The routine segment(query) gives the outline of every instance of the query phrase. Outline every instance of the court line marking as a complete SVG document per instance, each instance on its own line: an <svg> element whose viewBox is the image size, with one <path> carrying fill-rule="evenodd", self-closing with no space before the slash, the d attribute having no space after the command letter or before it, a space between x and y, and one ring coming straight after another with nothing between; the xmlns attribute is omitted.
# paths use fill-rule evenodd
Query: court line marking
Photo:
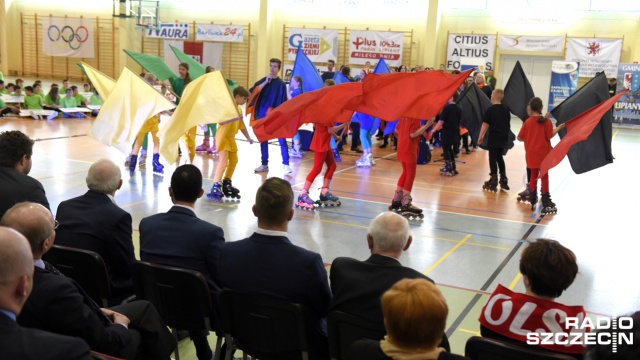
<svg viewBox="0 0 640 360"><path fill-rule="evenodd" d="M519 250L523 243L536 228L544 215L541 215L534 224L532 224L522 237L520 242L518 242L492 274L482 286L479 290L486 291L506 266L508 263ZM475 306L480 299L481 295L477 293L471 300L446 331L447 336L449 337L453 334Z"/></svg>
<svg viewBox="0 0 640 360"><path fill-rule="evenodd" d="M433 264L425 271L422 274L427 275L432 271L438 266L456 250L468 240L473 235L469 234L468 234L448 251L442 256Z"/></svg>
<svg viewBox="0 0 640 360"><path fill-rule="evenodd" d="M457 330L459 331L472 334L476 336L481 336L481 333L478 331L469 330L461 328Z"/></svg>
<svg viewBox="0 0 640 360"><path fill-rule="evenodd" d="M508 288L509 290L513 290L513 289L517 284L522 276L522 275L519 271L518 273L515 277L511 283Z"/></svg>

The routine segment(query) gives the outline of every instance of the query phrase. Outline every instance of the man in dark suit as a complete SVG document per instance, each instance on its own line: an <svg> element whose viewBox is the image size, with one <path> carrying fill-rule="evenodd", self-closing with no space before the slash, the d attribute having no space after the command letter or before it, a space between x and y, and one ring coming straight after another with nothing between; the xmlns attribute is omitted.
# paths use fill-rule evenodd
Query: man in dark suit
<svg viewBox="0 0 640 360"><path fill-rule="evenodd" d="M21 132L16 130L14 131L7 131L0 133L0 218L11 207L18 202L29 201L39 203L49 209L49 204L42 185L38 180L28 176L32 166L32 157L34 141Z"/></svg>
<svg viewBox="0 0 640 360"><path fill-rule="evenodd" d="M220 247L224 242L224 234L221 228L198 218L194 211L195 201L203 195L202 182L202 175L199 169L192 165L183 165L178 167L172 175L169 193L174 205L167 213L156 214L143 219L140 224L140 255L142 260L150 262L196 270L204 276L212 293L212 299L217 298L220 289L214 281L217 261ZM207 340L208 332L204 330L187 329L194 343L198 359L211 359L212 351ZM221 330L219 316L215 317L213 322L217 332Z"/></svg>
<svg viewBox="0 0 640 360"><path fill-rule="evenodd" d="M258 220L258 229L247 239L223 244L221 249L218 275L220 286L247 294L281 299L303 305L308 309L311 317L309 323L310 327L311 349L310 354L312 358L328 358L328 347L326 327L326 318L332 295L327 282L327 274L320 255L292 244L287 237L288 223L293 217L293 193L290 185L287 181L274 177L266 180L257 192L253 212Z"/></svg>
<svg viewBox="0 0 640 360"><path fill-rule="evenodd" d="M80 338L87 342L91 349L109 355L133 360L137 356L147 359L168 359L176 345L175 341L154 306L146 301L136 301L108 309L100 309L75 281L62 275L54 268L43 262L41 258L51 247L55 239L55 221L49 211L40 204L24 202L15 205L7 211L0 221L0 225L10 227L24 235L30 243L34 266L33 289L18 318L18 324L24 326Z"/></svg>
<svg viewBox="0 0 640 360"><path fill-rule="evenodd" d="M90 360L89 347L82 339L59 335L39 330L20 327L16 322L16 318L32 290L34 266L29 244L23 235L12 229L0 226L0 359L51 360L63 359L82 360Z"/></svg>
<svg viewBox="0 0 640 360"><path fill-rule="evenodd" d="M333 295L330 311L339 311L375 322L383 324L383 317L381 305L381 296L397 282L402 279L407 278L411 279L422 278L434 283L431 279L416 270L402 266L399 260L401 254L408 249L412 241L408 221L398 214L391 212L384 212L376 217L371 223L367 235L368 246L371 251L371 255L365 262L346 257L336 258L331 265L330 282ZM450 351L449 343L445 335L440 346Z"/></svg>
<svg viewBox="0 0 640 360"><path fill-rule="evenodd" d="M107 269L111 290L110 306L118 305L126 298L134 293L130 270L132 265L135 261L134 248L132 240L132 216L116 204L114 197L116 191L120 189L122 182L120 168L110 160L106 159L97 160L90 168L86 180L89 191L81 196L62 202L57 209L56 218L60 225L56 231L56 242L60 245L94 251L102 257Z"/></svg>

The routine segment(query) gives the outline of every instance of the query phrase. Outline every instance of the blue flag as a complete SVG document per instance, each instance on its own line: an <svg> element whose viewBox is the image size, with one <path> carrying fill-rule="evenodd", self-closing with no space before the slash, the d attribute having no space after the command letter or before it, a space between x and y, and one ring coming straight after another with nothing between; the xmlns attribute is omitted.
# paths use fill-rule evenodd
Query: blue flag
<svg viewBox="0 0 640 360"><path fill-rule="evenodd" d="M383 58L381 57L378 62L373 72L375 74L380 74L391 73L391 71L390 69Z"/></svg>
<svg viewBox="0 0 640 360"><path fill-rule="evenodd" d="M298 51L296 57L291 77L296 76L300 76L302 79L302 88L303 92L307 92L319 89L324 87L324 83L315 65L311 62L302 49L298 46Z"/></svg>
<svg viewBox="0 0 640 360"><path fill-rule="evenodd" d="M336 85L344 83L348 83L351 82L347 77L340 72L335 72L333 79L335 81Z"/></svg>

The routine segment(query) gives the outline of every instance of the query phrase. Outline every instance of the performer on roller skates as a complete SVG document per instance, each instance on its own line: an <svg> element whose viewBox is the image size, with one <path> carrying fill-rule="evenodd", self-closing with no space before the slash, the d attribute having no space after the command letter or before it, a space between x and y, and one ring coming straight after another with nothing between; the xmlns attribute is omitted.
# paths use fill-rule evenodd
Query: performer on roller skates
<svg viewBox="0 0 640 360"><path fill-rule="evenodd" d="M349 126L350 122L347 122L340 125L330 127L320 124L315 124L315 129L311 144L310 149L314 151L314 165L307 177L303 189L301 190L295 206L307 210L315 210L315 205L324 206L340 206L341 204L338 197L329 192L329 185L336 167L333 153L330 144L330 140L335 132L339 131ZM327 163L327 169L325 173L324 180L319 200L315 202L310 198L308 192L312 183L323 168L323 163ZM327 81L324 86L332 86L331 82Z"/></svg>
<svg viewBox="0 0 640 360"><path fill-rule="evenodd" d="M492 106L488 108L483 117L483 122L478 140L478 144L483 144L483 139L486 132L490 128L489 136L486 147L489 153L490 179L484 183L483 190L497 192L497 186L500 185L501 189L509 190L508 182L503 155L504 149L508 146L510 130L510 112L501 102L504 96L504 91L501 89L495 89L492 93L491 98ZM500 172L500 179L498 182L498 169Z"/></svg>
<svg viewBox="0 0 640 360"><path fill-rule="evenodd" d="M398 138L397 153L397 158L402 164L403 171L398 181L396 191L388 210L399 212L402 216L411 220L423 218L422 210L412 205L411 190L415 179L420 138L423 134L433 123L435 119L431 119L421 126L421 122L417 119L402 117L399 120L395 130Z"/></svg>
<svg viewBox="0 0 640 360"><path fill-rule="evenodd" d="M562 124L553 129L553 125L549 119L550 113L547 113L544 117L540 115L543 108L542 100L536 96L530 102L527 108L528 115L530 116L524 123L517 137L518 141L523 141L525 146L526 158L527 167L531 170L531 174L529 178L529 200L533 212L536 208L538 200L537 195L537 180L541 163L546 156L552 149L550 139L566 126ZM541 179L542 214L548 214L557 212L556 204L552 202L549 191L549 179L547 173Z"/></svg>
<svg viewBox="0 0 640 360"><path fill-rule="evenodd" d="M439 121L430 132L431 136L433 133L442 129L441 134L442 147L444 155L445 164L440 170L441 175L450 176L454 176L458 174L456 167L454 147L457 147L460 128L461 109L456 104L456 102L459 94L455 93L449 100L449 102L442 110Z"/></svg>
<svg viewBox="0 0 640 360"><path fill-rule="evenodd" d="M232 186L231 179L238 161L238 150L235 137L238 131L241 131L251 145L254 141L251 138L244 124L242 115L235 119L220 123L216 135L216 142L219 155L219 162L214 177L214 183L210 192L207 196L210 200L221 202L223 197L228 197L240 199L239 190ZM237 86L233 92L234 98L241 113L240 105L245 104L249 96L248 90L241 86ZM225 178L221 181L223 173Z"/></svg>

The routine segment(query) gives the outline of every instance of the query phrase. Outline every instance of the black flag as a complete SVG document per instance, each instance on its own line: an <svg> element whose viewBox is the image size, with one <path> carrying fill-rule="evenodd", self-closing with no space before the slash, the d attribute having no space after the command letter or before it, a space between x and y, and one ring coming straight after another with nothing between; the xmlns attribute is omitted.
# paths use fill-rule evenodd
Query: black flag
<svg viewBox="0 0 640 360"><path fill-rule="evenodd" d="M599 123L586 140L572 145L568 152L568 156L572 169L577 175L603 166L613 162L613 157L611 148L612 134L612 112L608 111L601 119ZM608 83L605 73L600 73L576 92L556 107L551 111L552 115L557 120L557 124L561 124L575 117L606 100L610 98L608 90ZM566 134L566 130L563 130L559 133L561 138Z"/></svg>
<svg viewBox="0 0 640 360"><path fill-rule="evenodd" d="M504 97L501 103L508 108L510 112L518 117L524 122L528 117L526 109L530 100L535 97L534 92L531 85L522 68L521 64L517 61L515 66L504 89Z"/></svg>
<svg viewBox="0 0 640 360"><path fill-rule="evenodd" d="M457 102L461 109L461 124L468 130L471 137L474 142L477 143L484 113L492 105L490 99L473 83L469 88L465 90L459 98Z"/></svg>

